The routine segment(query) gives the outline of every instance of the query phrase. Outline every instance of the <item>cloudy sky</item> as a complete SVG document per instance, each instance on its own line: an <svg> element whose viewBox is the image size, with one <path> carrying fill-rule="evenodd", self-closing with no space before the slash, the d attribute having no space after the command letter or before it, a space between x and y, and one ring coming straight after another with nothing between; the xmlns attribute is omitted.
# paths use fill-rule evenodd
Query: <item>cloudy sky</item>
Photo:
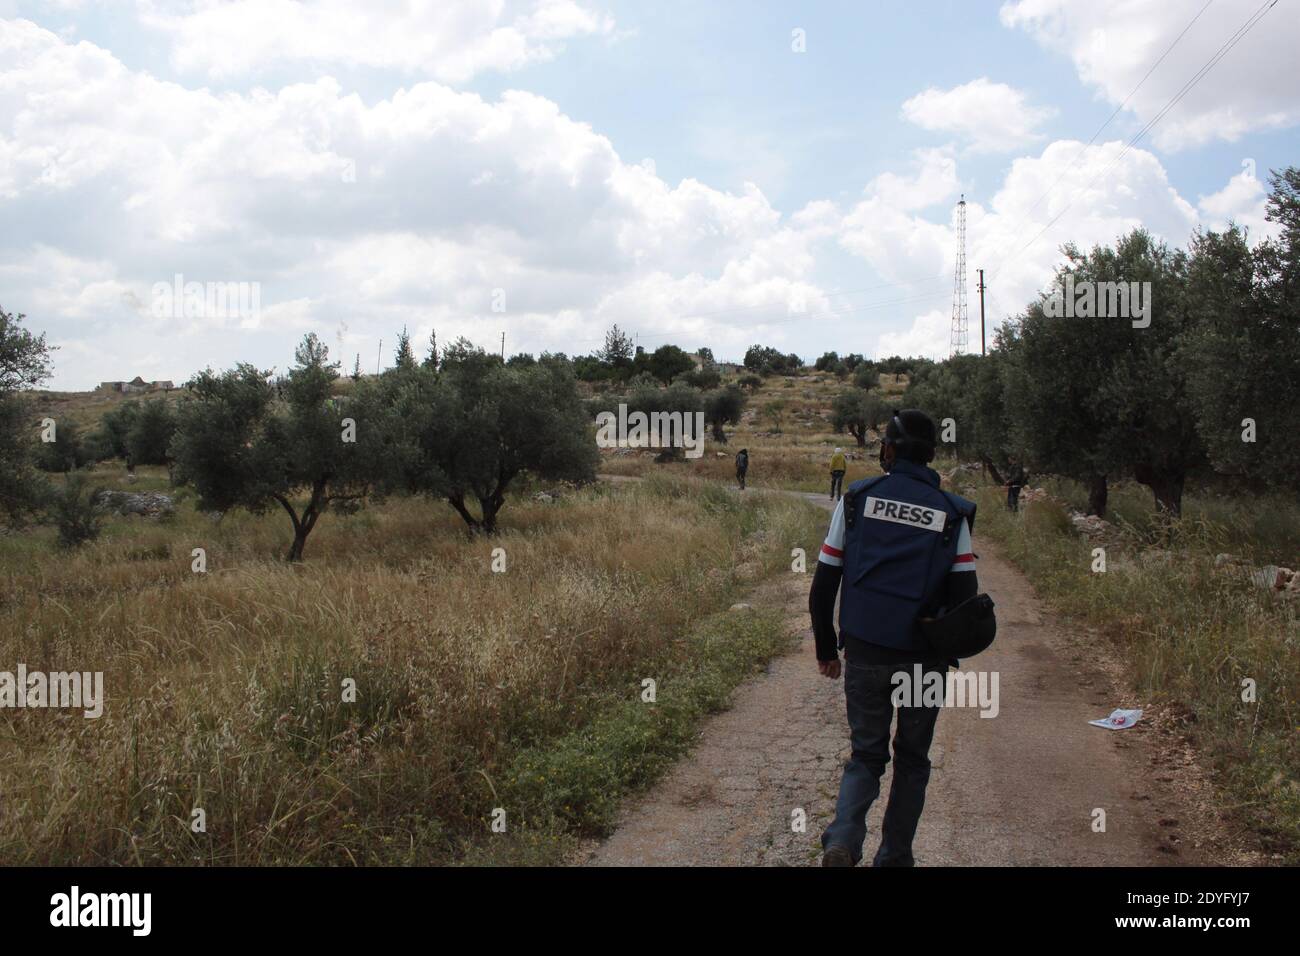
<svg viewBox="0 0 1300 956"><path fill-rule="evenodd" d="M947 354L952 300L956 201L966 195L973 343L979 334L973 270L986 269L990 327L1045 286L1063 242L1105 243L1138 224L1181 246L1195 229L1236 221L1261 238L1267 170L1300 161L1300 0L1281 0L1171 108L1166 107L1266 1L1242 0L1020 0L897 4L578 0L197 0L0 0L0 305L59 345L53 387L71 389L136 375L183 380L203 366L287 367L296 339L314 329L346 366L389 364L395 332L407 325L416 344L463 335L493 350L505 331L507 351L589 353L615 321L650 349L667 341L736 358L754 341L801 353ZM159 285L257 283L257 311L159 309Z"/></svg>

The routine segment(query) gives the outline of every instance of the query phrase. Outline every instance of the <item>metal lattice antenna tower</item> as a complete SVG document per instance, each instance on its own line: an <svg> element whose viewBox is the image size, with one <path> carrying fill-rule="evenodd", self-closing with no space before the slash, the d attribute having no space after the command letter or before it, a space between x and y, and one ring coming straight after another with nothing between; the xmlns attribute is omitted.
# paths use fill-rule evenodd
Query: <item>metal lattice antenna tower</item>
<svg viewBox="0 0 1300 956"><path fill-rule="evenodd" d="M963 194L957 208L957 226L958 248L955 272L950 344L950 355L964 354L968 343L968 321L966 263L966 205Z"/></svg>

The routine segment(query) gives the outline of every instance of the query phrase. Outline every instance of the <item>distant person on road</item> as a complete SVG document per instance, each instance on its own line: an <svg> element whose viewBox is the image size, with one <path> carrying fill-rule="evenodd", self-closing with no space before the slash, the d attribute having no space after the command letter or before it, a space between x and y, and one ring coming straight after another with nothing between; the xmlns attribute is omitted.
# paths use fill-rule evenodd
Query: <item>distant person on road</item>
<svg viewBox="0 0 1300 956"><path fill-rule="evenodd" d="M1022 488L1028 482L1028 477L1022 465L1013 461L1007 476L1007 508L1012 512L1018 512L1018 501Z"/></svg>
<svg viewBox="0 0 1300 956"><path fill-rule="evenodd" d="M940 476L926 464L935 457L935 424L923 411L895 411L883 437L880 459L885 475L853 483L837 505L818 561L809 600L819 671L831 679L841 676L840 647L845 653L843 672L852 754L844 769L834 819L822 835L823 866L854 866L862 859L868 811L880 793L880 779L890 759L890 729L897 712L893 746L894 774L874 866L911 866L913 841L924 803L931 765L928 754L940 706L910 685L935 673L943 681L949 666L956 663L951 646L939 651L922 632L920 621L937 617L978 594L971 535L976 505L940 488ZM833 623L837 594L840 600L839 635Z"/></svg>
<svg viewBox="0 0 1300 956"><path fill-rule="evenodd" d="M745 480L749 462L749 458L747 449L741 449L735 460L737 481L740 489L745 490Z"/></svg>
<svg viewBox="0 0 1300 956"><path fill-rule="evenodd" d="M830 499L836 500L842 497L842 484L846 469L846 459L843 453L843 449L837 447L831 459L831 486Z"/></svg>

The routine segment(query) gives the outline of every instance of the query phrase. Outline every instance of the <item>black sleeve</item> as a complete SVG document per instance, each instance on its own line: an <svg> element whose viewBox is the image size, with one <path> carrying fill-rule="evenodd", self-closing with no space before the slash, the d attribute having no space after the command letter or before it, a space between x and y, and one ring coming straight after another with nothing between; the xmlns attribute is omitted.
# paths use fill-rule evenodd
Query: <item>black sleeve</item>
<svg viewBox="0 0 1300 956"><path fill-rule="evenodd" d="M829 661L838 660L838 638L834 624L834 609L843 571L841 567L817 561L809 597L809 608L816 648L816 656L819 661Z"/></svg>
<svg viewBox="0 0 1300 956"><path fill-rule="evenodd" d="M969 571L951 572L947 575L945 583L945 598L944 607L950 608L966 600L975 596L979 593L977 577L977 572ZM946 662L949 667L956 668L960 666L960 661L953 657Z"/></svg>
<svg viewBox="0 0 1300 956"><path fill-rule="evenodd" d="M961 571L959 572L950 572L947 576L944 606L950 608L966 600L975 596L979 593L977 577L977 572L971 571Z"/></svg>

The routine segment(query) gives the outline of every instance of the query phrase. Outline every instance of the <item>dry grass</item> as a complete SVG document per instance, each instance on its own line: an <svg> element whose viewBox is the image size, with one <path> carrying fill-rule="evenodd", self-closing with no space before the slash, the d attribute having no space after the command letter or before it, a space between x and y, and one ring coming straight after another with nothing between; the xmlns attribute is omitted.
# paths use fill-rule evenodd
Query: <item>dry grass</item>
<svg viewBox="0 0 1300 956"><path fill-rule="evenodd" d="M0 538L2 669L104 671L108 704L98 721L63 711L0 711L0 861L7 863L396 863L454 861L476 842L519 757L573 734L638 693L645 673L690 672L701 649L683 637L765 573L786 565L791 546L813 546L823 518L802 503L662 480L573 493L556 503L512 502L503 513L505 531L493 540L469 539L449 508L422 500L399 499L349 518L327 515L309 542L304 566L280 562L288 529L284 516L230 514L218 525L185 504L170 523L115 519L100 540L67 557L56 551L46 531ZM208 573L190 571L193 547L207 549ZM506 573L489 570L495 546L506 551ZM206 811L207 833L190 832L195 807ZM356 703L342 703L344 679L356 681ZM161 481L153 472L137 488Z"/></svg>
<svg viewBox="0 0 1300 956"><path fill-rule="evenodd" d="M973 486L967 491L981 503L976 534L995 537L1055 607L1111 641L1126 665L1133 687L1147 699L1170 704L1182 717L1186 734L1210 760L1226 793L1225 812L1257 829L1267 847L1294 864L1300 857L1300 722L1300 628L1295 607L1251 583L1240 567L1215 567L1214 554L1224 551L1264 558L1300 553L1300 507L1284 498L1256 500L1251 508L1189 491L1182 523L1157 528L1158 518L1151 514L1150 493L1142 487L1123 483L1111 491L1117 531L1105 541L1107 572L1092 572L1092 542L1075 534L1064 511L1052 501L1032 501L1016 516L1005 511L1001 488ZM1068 501L1083 496L1083 489L1059 482L1053 485ZM1255 681L1257 702L1243 701L1243 680ZM1272 528L1261 540L1258 514L1269 514Z"/></svg>

